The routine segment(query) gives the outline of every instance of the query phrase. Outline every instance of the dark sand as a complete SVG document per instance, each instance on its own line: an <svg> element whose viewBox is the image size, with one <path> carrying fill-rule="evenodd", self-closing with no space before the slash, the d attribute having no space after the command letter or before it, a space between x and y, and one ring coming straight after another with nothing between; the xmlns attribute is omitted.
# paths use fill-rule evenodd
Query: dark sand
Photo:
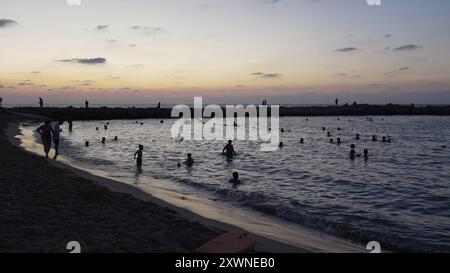
<svg viewBox="0 0 450 273"><path fill-rule="evenodd" d="M26 152L13 145L3 136L7 127L7 117L0 115L1 134L0 145L0 252L68 252L65 245L70 241L80 241L83 252L190 252L220 233L198 223L190 221L171 209L137 199L128 194L113 192L87 179L78 176L66 170L54 166L42 157Z"/></svg>

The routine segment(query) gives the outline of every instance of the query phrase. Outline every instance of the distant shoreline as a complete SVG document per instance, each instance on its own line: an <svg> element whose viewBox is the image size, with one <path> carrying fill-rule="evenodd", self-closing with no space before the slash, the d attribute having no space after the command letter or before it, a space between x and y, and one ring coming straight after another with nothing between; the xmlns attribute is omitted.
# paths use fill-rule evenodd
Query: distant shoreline
<svg viewBox="0 0 450 273"><path fill-rule="evenodd" d="M100 120L123 119L164 119L171 118L171 108L144 108L130 107L126 108L116 107L82 108L78 107L45 107L41 108L37 107L15 107L11 108L0 108L1 112L25 114L39 118L47 117L52 119L73 120ZM287 107L281 106L279 111L280 117L295 116L303 117L324 116L381 116L410 115L419 116L423 115L446 116L450 116L450 105L442 106L434 106L396 105L392 104L384 105L375 105L359 104L361 105L325 106L299 106Z"/></svg>

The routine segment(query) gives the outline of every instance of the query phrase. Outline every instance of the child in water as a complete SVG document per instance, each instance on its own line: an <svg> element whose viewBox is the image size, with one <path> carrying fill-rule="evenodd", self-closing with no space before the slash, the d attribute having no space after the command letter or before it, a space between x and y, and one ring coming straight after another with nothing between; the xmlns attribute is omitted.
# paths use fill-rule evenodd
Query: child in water
<svg viewBox="0 0 450 273"><path fill-rule="evenodd" d="M238 172L233 172L232 177L233 175L233 179L232 179L228 182L231 183L235 185L238 184L242 183L241 182L239 179L239 175Z"/></svg>
<svg viewBox="0 0 450 273"><path fill-rule="evenodd" d="M134 157L135 160L136 158L136 165L139 167L143 166L142 165L142 161L143 147L144 149L143 145L138 145L139 149L135 152Z"/></svg>
<svg viewBox="0 0 450 273"><path fill-rule="evenodd" d="M185 162L183 163L188 166L192 166L194 163L194 159L193 161L192 155L193 154L189 153L187 154L187 158Z"/></svg>

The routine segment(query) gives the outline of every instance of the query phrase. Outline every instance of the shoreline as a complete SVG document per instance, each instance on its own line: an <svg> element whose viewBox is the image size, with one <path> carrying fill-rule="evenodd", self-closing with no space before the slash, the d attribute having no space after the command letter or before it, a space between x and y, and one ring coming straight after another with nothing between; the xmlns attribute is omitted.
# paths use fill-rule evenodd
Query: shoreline
<svg viewBox="0 0 450 273"><path fill-rule="evenodd" d="M229 231L235 229L243 229L255 234L254 229L257 231L258 243L255 248L255 251L260 252L304 253L307 252L361 252L365 251L363 247L343 240L331 238L333 237L317 232L310 233L309 229L301 230L296 230L296 225L290 225L282 224L278 225L268 224L267 219L261 219L255 220L259 215L247 214L242 214L222 208L218 209L214 208L215 204L203 203L198 200L185 200L186 198L173 192L168 193L159 191L145 191L139 188L107 177L96 172L91 174L89 170L80 169L75 166L71 166L70 163L50 162L59 167L64 168L77 175L95 182L113 191L130 194L134 197L145 201L149 201L156 204L173 210L191 221L195 221L210 228ZM286 238L289 236L298 236L297 244L290 244ZM13 137L19 132L16 125L16 131L9 134L10 138L14 138L15 144L20 146L20 141ZM198 208L202 208L201 212L207 210L206 217L199 215L199 211L191 208ZM286 231L285 238L279 236L280 231ZM217 217L209 217L215 215L226 215L218 220ZM235 219L239 222L237 227L232 224ZM253 220L244 220L248 217ZM260 229L259 226L265 226ZM217 218L214 220L209 218ZM280 220L276 221L285 222Z"/></svg>
<svg viewBox="0 0 450 273"><path fill-rule="evenodd" d="M242 229L231 225L203 217L188 210L171 204L165 201L155 197L133 186L102 176L98 176L64 163L57 161L48 160L47 163L53 168L57 168L68 172L72 175L88 180L97 185L102 186L104 190L116 193L128 195L135 199L161 207L175 212L177 216L191 223L200 225L215 232L221 233L233 230L242 230ZM272 253L306 253L311 251L304 249L256 235L257 241L254 250L255 252ZM31 156L35 155L31 152L27 151L24 147L21 147L21 141L14 136L21 133L18 127L18 123L9 123L6 134L2 137L7 139L15 148L21 150ZM0 252L4 251L0 249ZM213 239L214 237L209 238Z"/></svg>

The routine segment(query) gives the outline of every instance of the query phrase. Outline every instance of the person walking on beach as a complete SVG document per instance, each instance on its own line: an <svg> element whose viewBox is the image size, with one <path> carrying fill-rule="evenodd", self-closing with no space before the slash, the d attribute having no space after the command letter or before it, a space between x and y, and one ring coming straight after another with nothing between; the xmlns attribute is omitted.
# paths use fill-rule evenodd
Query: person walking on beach
<svg viewBox="0 0 450 273"><path fill-rule="evenodd" d="M51 147L52 137L52 128L50 122L50 120L46 119L44 123L45 124L41 126L35 131L38 132L41 136L41 141L44 147L45 157L46 158L48 158L48 155Z"/></svg>
<svg viewBox="0 0 450 273"><path fill-rule="evenodd" d="M137 151L136 151L134 155L134 159L136 159L136 164L139 169L142 167L142 161L143 149L144 149L143 145L139 145L138 147L139 147Z"/></svg>
<svg viewBox="0 0 450 273"><path fill-rule="evenodd" d="M54 122L52 126L52 137L54 145L55 150L55 154L53 159L56 160L59 154L60 133L61 131L60 125L64 124L63 123L63 121L59 120L61 121Z"/></svg>
<svg viewBox="0 0 450 273"><path fill-rule="evenodd" d="M42 108L44 104L42 97L39 97L39 106Z"/></svg>
<svg viewBox="0 0 450 273"><path fill-rule="evenodd" d="M225 154L227 158L231 158L237 155L237 153L236 153L232 144L232 140L229 140L227 145L223 148L223 154Z"/></svg>
<svg viewBox="0 0 450 273"><path fill-rule="evenodd" d="M88 109L89 107L89 103L87 99L85 102L85 108Z"/></svg>

